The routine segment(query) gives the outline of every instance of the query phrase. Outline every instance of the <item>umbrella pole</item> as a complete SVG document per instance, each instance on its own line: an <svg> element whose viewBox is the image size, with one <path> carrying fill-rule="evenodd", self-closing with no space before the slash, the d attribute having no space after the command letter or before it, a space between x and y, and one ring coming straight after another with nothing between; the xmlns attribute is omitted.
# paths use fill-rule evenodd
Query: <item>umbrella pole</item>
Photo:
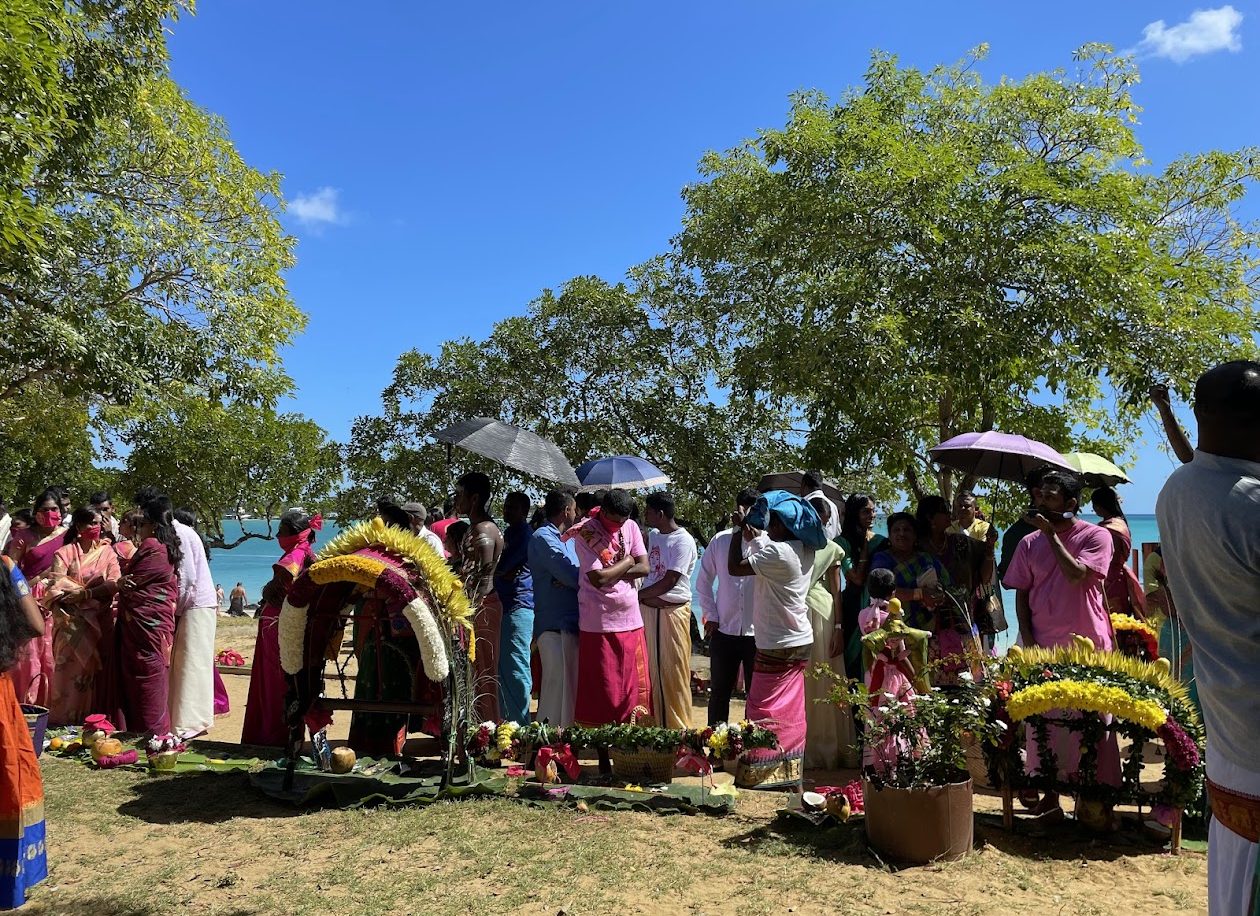
<svg viewBox="0 0 1260 916"><path fill-rule="evenodd" d="M446 456L448 483L448 494L453 491L454 486L453 475L453 444L448 442L446 445Z"/></svg>

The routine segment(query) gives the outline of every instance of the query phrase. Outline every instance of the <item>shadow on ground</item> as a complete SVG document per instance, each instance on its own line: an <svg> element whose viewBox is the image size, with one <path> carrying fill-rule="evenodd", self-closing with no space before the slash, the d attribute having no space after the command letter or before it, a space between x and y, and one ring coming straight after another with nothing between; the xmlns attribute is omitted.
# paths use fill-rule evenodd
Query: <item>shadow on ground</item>
<svg viewBox="0 0 1260 916"><path fill-rule="evenodd" d="M273 801L251 786L247 773L195 773L169 777L155 777L135 784L131 789L135 797L119 806L118 813L154 824L198 823L213 824L239 817L252 818L288 818L301 815L302 810Z"/></svg>
<svg viewBox="0 0 1260 916"><path fill-rule="evenodd" d="M172 912L168 904L122 901L103 895L83 897L68 901L49 894L48 899L36 899L31 901L28 908L22 911L27 914L56 914L60 916L164 916ZM251 907L239 907L223 912L223 916L257 916L260 911Z"/></svg>

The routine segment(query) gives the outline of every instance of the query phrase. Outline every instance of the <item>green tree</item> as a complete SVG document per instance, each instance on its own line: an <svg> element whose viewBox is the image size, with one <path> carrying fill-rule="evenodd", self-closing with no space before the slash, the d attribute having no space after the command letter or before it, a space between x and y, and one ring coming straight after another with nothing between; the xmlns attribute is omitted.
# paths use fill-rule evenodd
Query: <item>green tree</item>
<svg viewBox="0 0 1260 916"><path fill-rule="evenodd" d="M129 447L124 478L129 492L150 483L167 492L177 507L188 507L196 513L213 547L232 548L252 538L272 538L272 522L289 507L299 505L310 511L328 506L341 477L340 450L317 424L300 416L242 402L223 404L185 393L156 402L122 431L122 441ZM266 535L248 532L230 542L224 538L223 512L234 513L239 506L258 514L269 522Z"/></svg>
<svg viewBox="0 0 1260 916"><path fill-rule="evenodd" d="M547 290L523 314L498 322L485 342L466 339L446 342L436 356L410 351L399 359L392 384L383 392L383 415L359 417L346 450L349 485L339 499L339 519L363 517L378 496L438 496L449 491L451 475L475 466L488 471L500 482L499 496L509 487L524 486L537 492L547 487L454 449L451 453L430 438L441 427L472 416L491 416L529 429L557 443L575 466L588 458L619 454L639 454L672 476L683 516L710 529L740 487L752 484L763 471L792 466L797 459L789 419L755 398L732 398L718 375L717 352L691 344L698 328L688 316L684 285L658 260L635 270L628 283L613 285L594 277L576 277L557 292Z"/></svg>
<svg viewBox="0 0 1260 916"><path fill-rule="evenodd" d="M47 189L82 171L88 161L99 121L129 110L133 96L141 82L164 72L167 55L163 23L191 4L159 0L8 0L0 6L0 264L10 271L40 257L48 247L60 220L56 209L64 202Z"/></svg>
<svg viewBox="0 0 1260 916"><path fill-rule="evenodd" d="M1139 76L1132 60L1091 45L1077 53L1077 68L986 85L973 69L984 48L963 64L922 72L877 52L861 86L835 104L816 92L795 96L786 125L701 162L703 180L685 189L686 215L672 252L676 273L687 278L698 346L729 354L733 390L803 417L807 461L828 468L873 465L902 478L909 493L951 492L957 476L934 468L928 447L963 431L996 429L1027 434L1067 451L1074 445L1118 456L1134 441L1150 382L1165 379L1184 395L1204 366L1256 350L1256 233L1236 216L1237 205L1260 167L1255 149L1187 155L1157 171L1144 159L1134 130L1139 110L1130 93Z"/></svg>
<svg viewBox="0 0 1260 916"><path fill-rule="evenodd" d="M269 401L288 389L277 352L302 329L305 319L290 300L282 273L292 262L292 241L280 228L278 176L258 173L241 160L220 120L193 105L170 79L157 77L139 86L126 108L98 121L81 166L66 175L36 176L36 197L51 207L56 221L45 227L46 246L36 271L0 263L0 300L6 304L6 324L0 332L1 402L17 395L28 381L38 379L73 397L86 396L96 404L128 404L161 395L169 381L198 386L213 400L222 397Z"/></svg>

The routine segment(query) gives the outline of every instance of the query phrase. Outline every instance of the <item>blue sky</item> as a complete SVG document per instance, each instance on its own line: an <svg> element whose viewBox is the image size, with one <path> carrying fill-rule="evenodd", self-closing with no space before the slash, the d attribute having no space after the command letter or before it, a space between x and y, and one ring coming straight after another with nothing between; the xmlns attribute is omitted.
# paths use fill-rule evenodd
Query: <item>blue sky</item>
<svg viewBox="0 0 1260 916"><path fill-rule="evenodd" d="M988 79L1071 65L1071 51L1087 41L1104 41L1142 55L1140 139L1157 165L1183 153L1257 141L1251 93L1260 80L1255 36L1260 7L1252 2L1212 8L1176 3L758 3L348 4L216 0L174 23L170 44L173 74L196 101L225 118L239 149L254 167L282 172L290 210L285 223L300 240L290 283L296 302L310 317L309 329L284 358L299 388L295 406L342 439L358 414L375 412L397 356L407 348L433 349L450 336L484 336L495 320L521 311L540 291L581 273L620 279L626 268L666 248L683 212L679 194L705 150L728 148L762 128L783 124L791 91L814 87L834 96L859 83L873 47L895 52L906 63L925 67L958 59L982 41L992 46L982 71ZM1152 511L1155 494L1174 464L1153 446L1157 428L1152 417L1126 496L1129 512Z"/></svg>

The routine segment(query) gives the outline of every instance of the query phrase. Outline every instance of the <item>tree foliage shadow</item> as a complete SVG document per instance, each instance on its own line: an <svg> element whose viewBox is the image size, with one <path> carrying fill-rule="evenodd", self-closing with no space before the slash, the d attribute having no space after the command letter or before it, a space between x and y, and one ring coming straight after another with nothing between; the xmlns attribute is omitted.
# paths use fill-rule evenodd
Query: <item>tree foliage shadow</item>
<svg viewBox="0 0 1260 916"><path fill-rule="evenodd" d="M296 817L303 813L301 809L274 801L252 787L247 773L194 773L152 778L136 784L131 789L135 797L121 804L118 813L154 824L198 823L211 824L224 822L238 817L263 819Z"/></svg>
<svg viewBox="0 0 1260 916"><path fill-rule="evenodd" d="M1038 860L1111 862L1129 856L1163 854L1167 844L1142 832L1140 825L1126 818L1119 831L1102 834L1081 825L1070 817L1054 823L1031 817L1016 817L1014 830L1004 829L1000 815L981 813L976 816L976 846L989 845L1009 855Z"/></svg>

